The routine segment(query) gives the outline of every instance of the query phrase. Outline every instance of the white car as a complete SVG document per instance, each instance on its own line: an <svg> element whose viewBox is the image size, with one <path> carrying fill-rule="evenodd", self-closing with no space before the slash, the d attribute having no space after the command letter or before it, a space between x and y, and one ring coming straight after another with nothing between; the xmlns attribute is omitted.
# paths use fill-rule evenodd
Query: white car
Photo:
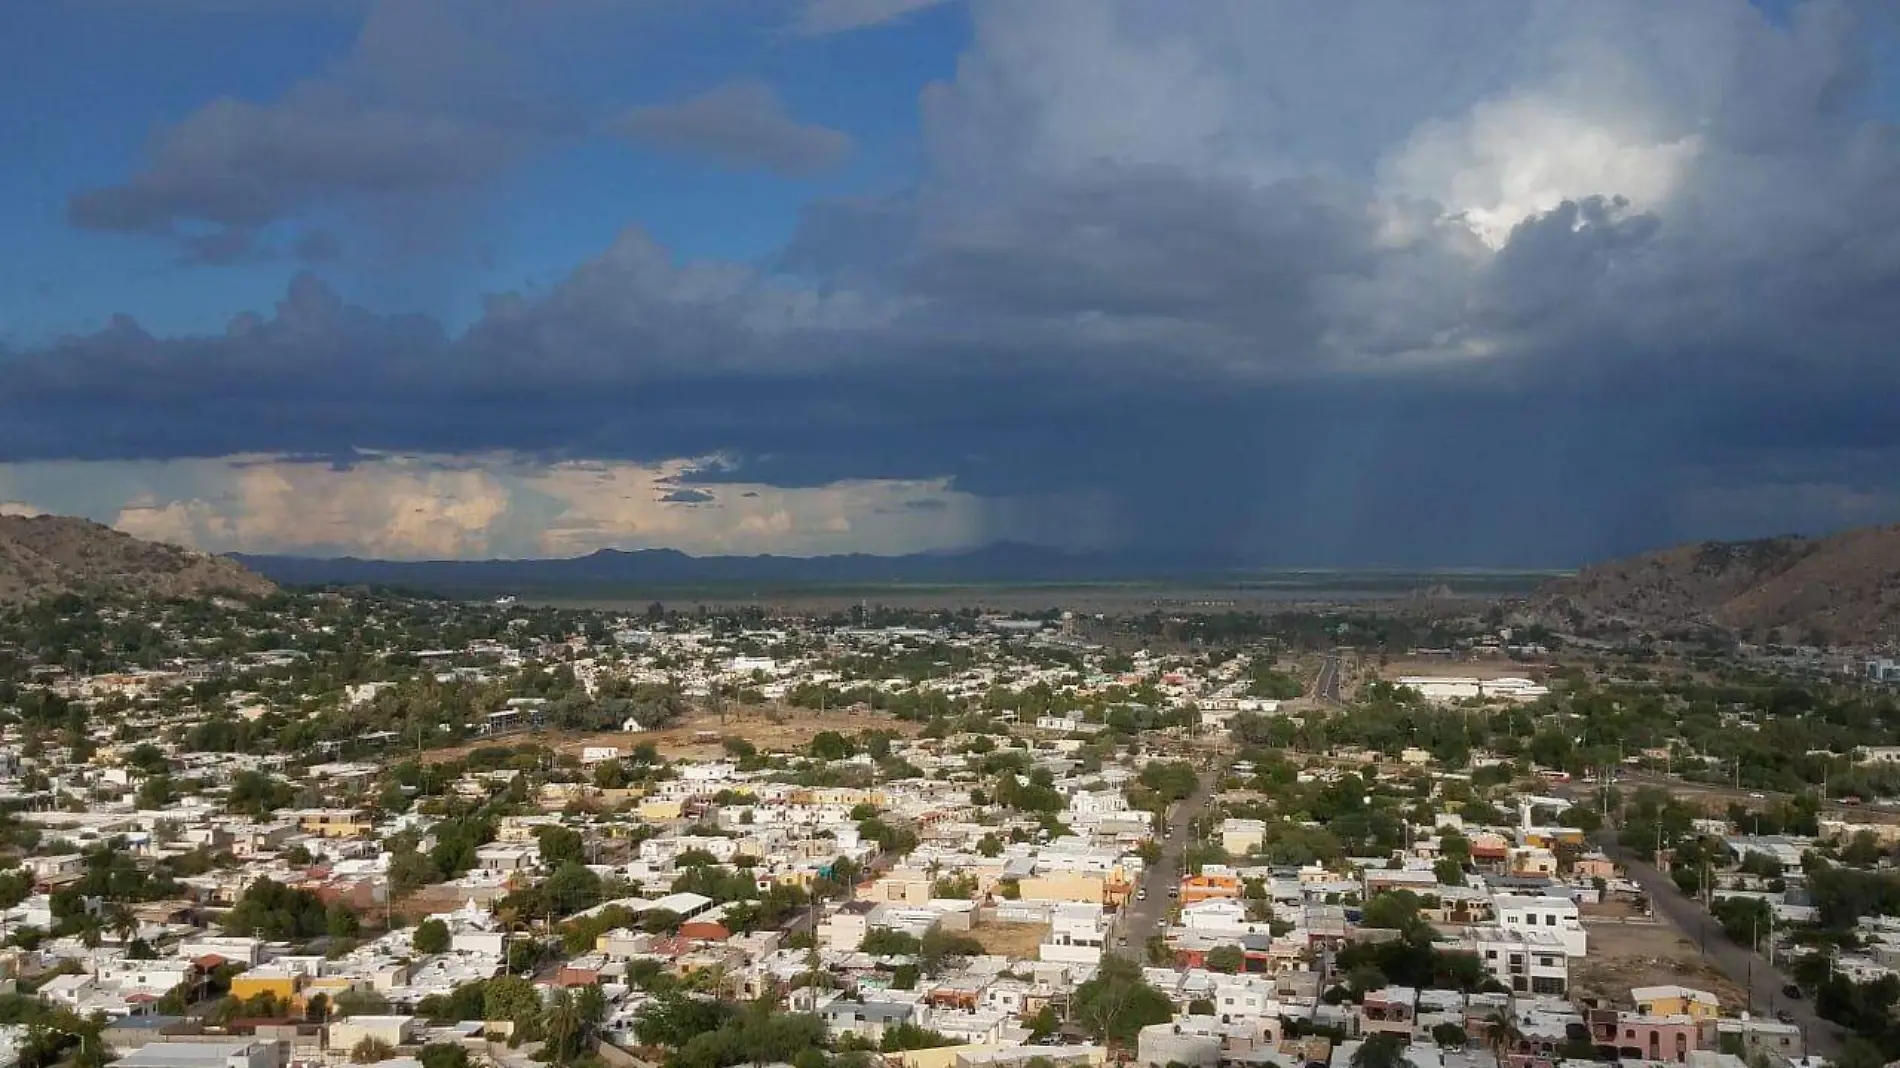
<svg viewBox="0 0 1900 1068"><path fill-rule="evenodd" d="M1137 893L1137 900L1144 901L1148 898L1148 892L1145 887L1139 889Z"/></svg>

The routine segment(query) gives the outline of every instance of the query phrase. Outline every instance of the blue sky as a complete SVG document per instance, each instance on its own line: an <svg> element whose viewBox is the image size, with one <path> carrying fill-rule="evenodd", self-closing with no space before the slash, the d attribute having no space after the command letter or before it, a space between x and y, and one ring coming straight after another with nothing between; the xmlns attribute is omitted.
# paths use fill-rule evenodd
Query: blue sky
<svg viewBox="0 0 1900 1068"><path fill-rule="evenodd" d="M631 4L584 27L591 35L540 45L560 60L532 66L535 80L601 117L612 107L676 100L738 77L763 79L777 88L793 116L850 132L858 148L846 165L808 179L729 171L635 145L594 141L567 144L502 176L464 213L452 251L388 260L352 257L327 268L324 276L352 302L387 311L423 311L462 323L479 313L480 292L555 280L621 226L638 222L682 255L764 262L777 254L812 197L899 191L918 178L917 98L925 83L951 74L968 23L954 4L915 12L869 34L800 35L790 6L728 2ZM0 132L11 150L0 160L0 183L16 194L0 202L0 228L14 236L13 252L0 261L0 336L25 343L97 328L114 312L128 312L155 330L218 330L236 309L268 306L284 290L285 263L269 259L209 269L180 269L174 247L70 227L65 203L75 189L111 184L141 167L151 135L220 95L267 102L350 54L367 5L350 3L143 3L97 1L25 6L0 49L0 91L20 105L0 109Z"/></svg>
<svg viewBox="0 0 1900 1068"><path fill-rule="evenodd" d="M205 549L407 556L530 556L661 545L701 552L907 552L1013 540L1302 564L1565 564L1679 540L1817 530L1900 518L1900 439L1889 413L1900 379L1887 343L1900 321L1900 150L1894 8L1868 0L1603 0L1299 2L1284 0L723 0L74 0L21 6L0 48L0 442L0 510L74 512Z"/></svg>

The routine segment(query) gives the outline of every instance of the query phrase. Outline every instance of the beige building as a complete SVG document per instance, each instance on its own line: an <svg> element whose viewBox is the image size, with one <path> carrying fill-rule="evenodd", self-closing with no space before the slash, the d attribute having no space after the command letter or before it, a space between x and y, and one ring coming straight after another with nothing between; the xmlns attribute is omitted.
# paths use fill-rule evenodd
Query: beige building
<svg viewBox="0 0 1900 1068"><path fill-rule="evenodd" d="M358 1015L339 1020L329 1025L329 1045L331 1049L351 1050L364 1040L375 1040L392 1047L412 1044L420 1039L424 1029L422 1023L412 1016L402 1015Z"/></svg>
<svg viewBox="0 0 1900 1068"><path fill-rule="evenodd" d="M1107 897L1109 878L1103 875L1074 872L1050 872L1019 881L1020 899L1029 901L1104 903Z"/></svg>

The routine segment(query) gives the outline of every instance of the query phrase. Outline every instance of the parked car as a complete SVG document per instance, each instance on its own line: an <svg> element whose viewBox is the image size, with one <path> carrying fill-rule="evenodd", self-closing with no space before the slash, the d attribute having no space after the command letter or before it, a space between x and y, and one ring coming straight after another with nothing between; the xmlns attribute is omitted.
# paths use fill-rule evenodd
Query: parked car
<svg viewBox="0 0 1900 1068"><path fill-rule="evenodd" d="M1800 987L1795 984L1785 984L1781 991L1784 996L1790 999L1798 1000L1803 997Z"/></svg>
<svg viewBox="0 0 1900 1068"><path fill-rule="evenodd" d="M1148 896L1147 888L1143 887L1137 891L1137 900L1141 901L1145 901Z"/></svg>

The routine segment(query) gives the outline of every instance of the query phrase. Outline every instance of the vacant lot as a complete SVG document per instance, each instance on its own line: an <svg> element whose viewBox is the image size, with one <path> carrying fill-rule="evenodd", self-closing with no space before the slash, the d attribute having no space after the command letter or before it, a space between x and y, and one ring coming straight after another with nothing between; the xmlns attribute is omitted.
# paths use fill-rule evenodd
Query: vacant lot
<svg viewBox="0 0 1900 1068"><path fill-rule="evenodd" d="M781 705L729 709L724 717L703 711L689 712L678 721L663 728L640 732L523 731L476 739L462 745L431 751L426 758L434 762L462 758L475 748L490 745L544 745L562 753L579 754L584 748L614 746L625 752L640 743L652 743L669 759L715 759L723 753L722 738L741 737L763 751L802 749L819 733L828 730L848 735L875 729L914 737L922 726L868 710L831 710L824 712Z"/></svg>
<svg viewBox="0 0 1900 1068"><path fill-rule="evenodd" d="M988 954L1017 958L1035 958L1038 954L1038 948L1050 929L1049 925L1036 923L1018 924L983 922L975 925L970 932L971 936L981 943Z"/></svg>
<svg viewBox="0 0 1900 1068"><path fill-rule="evenodd" d="M1572 997L1595 997L1614 1004L1628 1006L1630 989L1641 986L1680 984L1715 993L1726 1011L1748 1008L1740 987L1723 976L1699 951L1696 943L1665 922L1656 921L1642 922L1586 922L1589 940L1589 956L1571 963Z"/></svg>

